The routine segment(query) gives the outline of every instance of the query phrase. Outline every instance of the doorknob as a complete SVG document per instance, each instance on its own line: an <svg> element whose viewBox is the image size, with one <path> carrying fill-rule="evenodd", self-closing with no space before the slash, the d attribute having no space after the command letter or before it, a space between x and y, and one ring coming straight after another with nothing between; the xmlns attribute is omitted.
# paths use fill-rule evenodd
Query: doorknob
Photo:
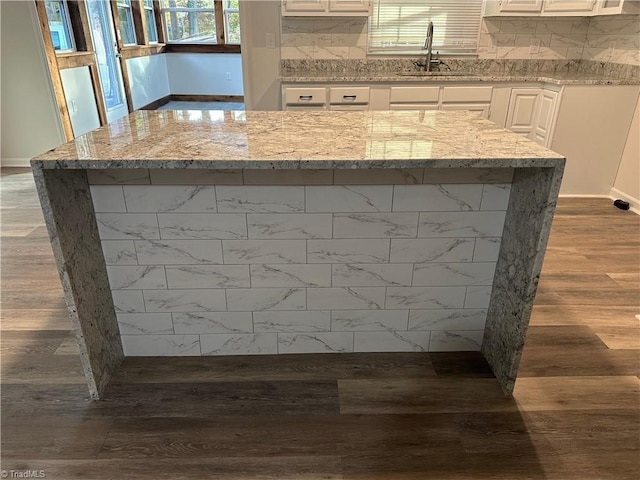
<svg viewBox="0 0 640 480"><path fill-rule="evenodd" d="M121 58L122 56L122 54L120 53L116 53L115 56L117 58Z"/></svg>

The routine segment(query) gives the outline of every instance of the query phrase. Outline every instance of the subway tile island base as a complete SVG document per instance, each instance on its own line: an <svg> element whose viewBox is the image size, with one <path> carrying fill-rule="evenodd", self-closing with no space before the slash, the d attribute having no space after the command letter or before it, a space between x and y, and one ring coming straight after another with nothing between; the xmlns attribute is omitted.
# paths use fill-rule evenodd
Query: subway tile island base
<svg viewBox="0 0 640 480"><path fill-rule="evenodd" d="M92 398L99 398L124 356L222 355L480 350L506 393L512 393L564 168L565 158L467 111L306 112L139 111L31 160L33 171Z"/></svg>

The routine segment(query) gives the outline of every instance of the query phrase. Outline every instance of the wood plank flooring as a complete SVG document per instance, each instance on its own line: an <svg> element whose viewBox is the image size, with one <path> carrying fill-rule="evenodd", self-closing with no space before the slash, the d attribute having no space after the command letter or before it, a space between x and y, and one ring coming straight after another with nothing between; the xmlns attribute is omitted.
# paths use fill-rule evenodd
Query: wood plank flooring
<svg viewBox="0 0 640 480"><path fill-rule="evenodd" d="M513 399L504 397L486 364L477 353L313 355L261 357L125 359L104 400L90 402L31 175L28 169L3 169L1 181L1 265L2 469L7 471L44 470L47 479L239 479L368 480L478 479L637 480L640 476L640 321L634 316L640 312L640 216L615 209L607 199L561 199L555 221Z"/></svg>

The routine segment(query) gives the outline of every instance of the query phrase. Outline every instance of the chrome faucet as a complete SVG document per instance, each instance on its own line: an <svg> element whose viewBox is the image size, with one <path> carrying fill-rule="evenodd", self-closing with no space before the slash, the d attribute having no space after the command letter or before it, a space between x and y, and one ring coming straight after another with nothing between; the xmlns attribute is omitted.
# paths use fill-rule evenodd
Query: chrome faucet
<svg viewBox="0 0 640 480"><path fill-rule="evenodd" d="M431 20L428 25L427 30L425 41L423 49L427 51L425 61L423 64L418 61L414 62L414 64L417 68L421 68L425 72L430 72L432 67L432 58L433 38L434 26ZM437 60L433 62L437 65L441 63Z"/></svg>

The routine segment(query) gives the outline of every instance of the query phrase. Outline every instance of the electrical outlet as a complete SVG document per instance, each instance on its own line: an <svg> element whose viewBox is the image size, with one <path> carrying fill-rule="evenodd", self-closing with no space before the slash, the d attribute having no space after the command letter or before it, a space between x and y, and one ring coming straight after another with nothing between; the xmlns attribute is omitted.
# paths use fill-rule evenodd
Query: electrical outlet
<svg viewBox="0 0 640 480"><path fill-rule="evenodd" d="M273 33L266 33L265 41L266 47L266 48L273 49L275 48L275 37Z"/></svg>
<svg viewBox="0 0 640 480"><path fill-rule="evenodd" d="M541 42L540 39L533 38L531 41L530 48L530 53L533 54L538 54L540 50L540 46Z"/></svg>
<svg viewBox="0 0 640 480"><path fill-rule="evenodd" d="M497 52L497 46L493 38L489 38L489 44L487 48L487 53L491 54Z"/></svg>
<svg viewBox="0 0 640 480"><path fill-rule="evenodd" d="M77 104L74 98L70 102L71 109L72 113L76 113L77 111Z"/></svg>
<svg viewBox="0 0 640 480"><path fill-rule="evenodd" d="M230 72L226 72L225 77L225 78L227 81L231 81L231 74Z"/></svg>

